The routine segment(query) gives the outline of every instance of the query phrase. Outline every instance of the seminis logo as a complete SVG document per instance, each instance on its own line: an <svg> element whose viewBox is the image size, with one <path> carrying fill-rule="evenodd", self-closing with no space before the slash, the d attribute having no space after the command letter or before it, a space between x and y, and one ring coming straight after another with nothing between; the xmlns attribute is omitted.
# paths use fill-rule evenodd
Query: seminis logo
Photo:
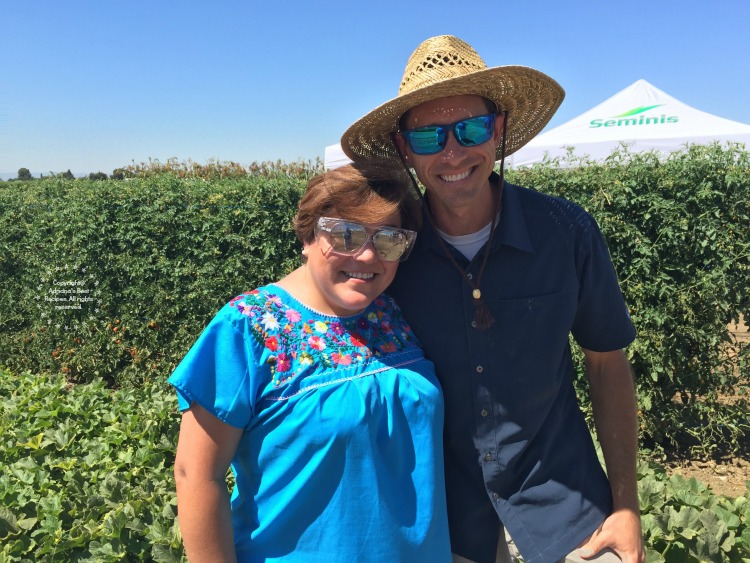
<svg viewBox="0 0 750 563"><path fill-rule="evenodd" d="M609 119L594 119L589 122L589 128L610 127L625 127L651 125L660 125L677 123L679 120L679 116L668 116L664 113L658 116L652 114L646 115L646 112L649 112L664 105L665 104L656 104L658 105L636 107L624 113L614 116Z"/></svg>

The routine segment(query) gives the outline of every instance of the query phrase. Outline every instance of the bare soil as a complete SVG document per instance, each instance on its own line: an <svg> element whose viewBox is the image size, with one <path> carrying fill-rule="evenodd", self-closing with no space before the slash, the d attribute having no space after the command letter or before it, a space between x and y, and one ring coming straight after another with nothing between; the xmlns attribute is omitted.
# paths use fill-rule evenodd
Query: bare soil
<svg viewBox="0 0 750 563"><path fill-rule="evenodd" d="M688 479L692 477L709 487L715 494L733 498L740 496L748 496L750 492L746 486L746 481L750 481L750 460L739 458L733 458L719 461L712 460L702 461L691 460L667 462L666 467L669 475L678 474Z"/></svg>

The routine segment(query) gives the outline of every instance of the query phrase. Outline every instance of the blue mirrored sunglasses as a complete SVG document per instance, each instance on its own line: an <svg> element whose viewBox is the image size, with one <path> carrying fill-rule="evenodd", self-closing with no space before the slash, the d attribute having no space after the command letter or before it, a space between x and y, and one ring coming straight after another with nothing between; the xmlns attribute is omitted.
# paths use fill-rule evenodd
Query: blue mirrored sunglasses
<svg viewBox="0 0 750 563"><path fill-rule="evenodd" d="M489 114L464 119L451 124L439 125L434 125L407 130L401 132L413 153L419 155L428 155L438 153L444 149L446 145L448 131L452 131L458 143L466 147L470 147L480 145L486 142L492 137L494 130L495 114Z"/></svg>

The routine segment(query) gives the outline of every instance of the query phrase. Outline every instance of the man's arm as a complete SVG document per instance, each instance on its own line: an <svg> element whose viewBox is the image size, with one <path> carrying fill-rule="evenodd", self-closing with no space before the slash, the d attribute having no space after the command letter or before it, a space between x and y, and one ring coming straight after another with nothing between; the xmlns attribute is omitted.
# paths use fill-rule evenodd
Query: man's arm
<svg viewBox="0 0 750 563"><path fill-rule="evenodd" d="M178 520L187 556L191 563L209 562L214 563L236 562L229 498L225 479L227 470L236 451L243 431L222 422L196 403L188 410L183 413L176 455L175 468L178 508Z"/></svg>
<svg viewBox="0 0 750 563"><path fill-rule="evenodd" d="M584 349L586 372L589 381L595 428L601 446L612 491L613 511L583 548L584 553L588 550L592 556L605 547L613 549L625 563L645 563L645 556L643 546L637 485L637 430L638 426L634 384L630 365L623 351L595 352Z"/></svg>

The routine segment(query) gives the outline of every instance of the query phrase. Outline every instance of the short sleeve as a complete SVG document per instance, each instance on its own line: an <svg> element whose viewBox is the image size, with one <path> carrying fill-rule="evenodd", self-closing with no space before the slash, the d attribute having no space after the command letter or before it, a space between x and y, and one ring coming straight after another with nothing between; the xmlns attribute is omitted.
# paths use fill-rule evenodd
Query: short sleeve
<svg viewBox="0 0 750 563"><path fill-rule="evenodd" d="M186 410L192 403L196 402L219 419L237 428L245 428L251 420L254 410L251 388L251 382L255 367L250 339L246 339L242 328L245 324L233 308L227 304L205 329L172 374L168 381L177 391L180 411Z"/></svg>
<svg viewBox="0 0 750 563"><path fill-rule="evenodd" d="M577 265L580 284L577 310L572 330L573 335L578 343L584 348L599 352L606 352L623 348L632 342L635 337L635 333L623 295L621 291L605 240L593 218L589 214L585 214L589 224L583 232L580 244L577 250Z"/></svg>

